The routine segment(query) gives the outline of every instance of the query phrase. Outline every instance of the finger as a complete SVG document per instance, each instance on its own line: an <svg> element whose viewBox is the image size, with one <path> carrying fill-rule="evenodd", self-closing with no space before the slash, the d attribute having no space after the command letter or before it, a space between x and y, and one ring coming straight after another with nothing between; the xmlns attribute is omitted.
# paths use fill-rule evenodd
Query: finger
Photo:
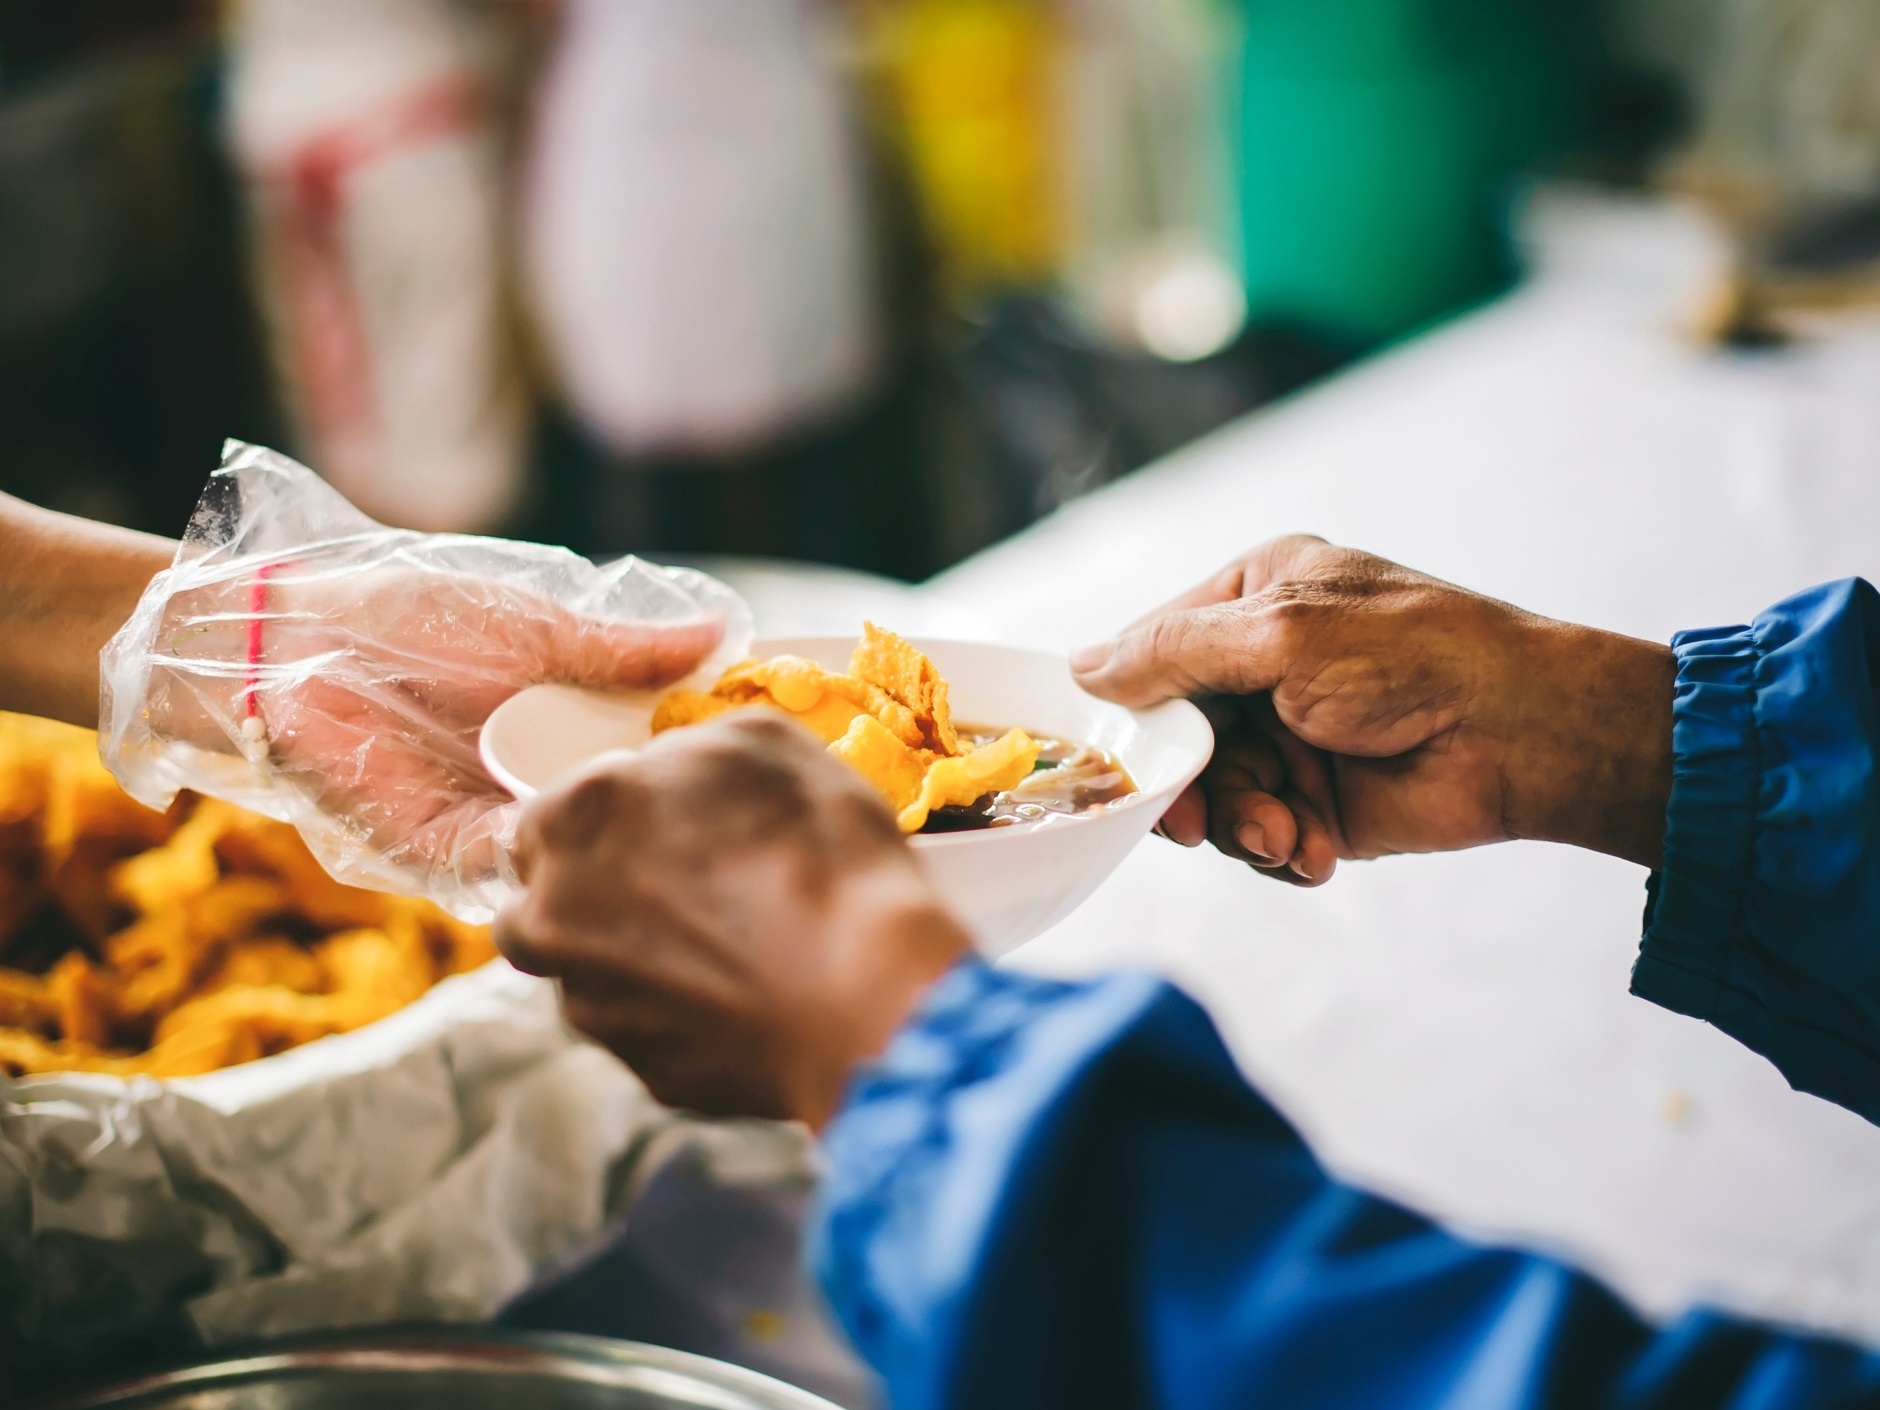
<svg viewBox="0 0 1880 1410"><path fill-rule="evenodd" d="M1253 596L1266 591L1277 584L1306 576L1330 554L1349 553L1336 548L1323 538L1315 535L1295 534L1271 539L1255 548L1237 564L1241 575L1240 596Z"/></svg>
<svg viewBox="0 0 1880 1410"><path fill-rule="evenodd" d="M1207 838L1207 799L1199 783L1189 785L1167 809L1157 825L1157 832L1184 847L1195 847Z"/></svg>
<svg viewBox="0 0 1880 1410"><path fill-rule="evenodd" d="M1250 608L1244 600L1178 611L1123 633L1101 657L1081 654L1073 664L1077 683L1091 693L1130 707L1143 707L1163 700L1215 694L1248 695L1270 690L1284 678L1291 663L1292 635L1283 630L1283 618Z"/></svg>
<svg viewBox="0 0 1880 1410"><path fill-rule="evenodd" d="M1349 856L1337 789L1329 756L1298 738L1269 712L1260 725L1282 760L1288 792L1303 810L1310 811L1324 834L1328 837L1335 855Z"/></svg>
<svg viewBox="0 0 1880 1410"><path fill-rule="evenodd" d="M1303 886L1317 887L1330 879L1336 868L1338 854L1332 835L1323 822L1309 807L1299 804L1292 809L1298 825L1297 843L1287 863L1288 878Z"/></svg>
<svg viewBox="0 0 1880 1410"><path fill-rule="evenodd" d="M500 954L516 969L527 974L551 978L558 970L551 953L535 943L528 933L526 915L526 898L519 898L508 903L498 912L492 927L492 939Z"/></svg>
<svg viewBox="0 0 1880 1410"><path fill-rule="evenodd" d="M1278 796L1255 790L1226 793L1214 801L1210 814L1209 840L1224 854L1263 869L1283 868L1294 854L1298 837L1298 826L1290 806Z"/></svg>
<svg viewBox="0 0 1880 1410"><path fill-rule="evenodd" d="M504 875L521 806L500 793L462 795L423 822L401 822L396 832L385 829L379 842L389 860L424 877L427 891L434 896L461 888L472 888Z"/></svg>
<svg viewBox="0 0 1880 1410"><path fill-rule="evenodd" d="M1099 673L1125 637L1153 629L1163 619L1204 608L1222 605L1264 591L1274 583L1298 574L1312 556L1329 548L1325 540L1309 535L1292 535L1267 542L1199 584L1137 619L1122 633L1108 641L1080 649L1072 655L1071 663L1081 682L1084 675Z"/></svg>
<svg viewBox="0 0 1880 1410"><path fill-rule="evenodd" d="M666 684L690 672L719 644L726 626L722 618L711 616L673 624L620 623L582 617L566 660L551 665L564 682L598 688L619 687L651 687Z"/></svg>

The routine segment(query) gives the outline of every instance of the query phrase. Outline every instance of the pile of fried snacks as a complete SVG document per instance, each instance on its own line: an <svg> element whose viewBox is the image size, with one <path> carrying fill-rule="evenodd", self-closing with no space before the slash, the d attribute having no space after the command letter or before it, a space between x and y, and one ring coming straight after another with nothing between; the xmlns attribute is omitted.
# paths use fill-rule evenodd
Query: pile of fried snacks
<svg viewBox="0 0 1880 1410"><path fill-rule="evenodd" d="M99 761L95 734L50 721L0 713L0 1073L88 1072L173 1077L199 1074L257 1058L372 1022L411 1002L443 977L477 967L495 955L488 934L424 902L347 887L329 878L291 828L211 799L183 795L166 815L153 812L125 796Z"/></svg>
<svg viewBox="0 0 1880 1410"><path fill-rule="evenodd" d="M676 690L660 701L652 720L652 732L697 723L737 708L766 707L786 711L827 743L830 752L851 765L878 789L894 811L902 832L918 832L936 808L969 806L982 797L1013 788L1033 771L1040 746L1017 727L977 747L962 742L951 719L947 685L929 658L899 636L866 622L845 674L834 673L812 661L791 655L742 662L729 668L709 693Z"/></svg>

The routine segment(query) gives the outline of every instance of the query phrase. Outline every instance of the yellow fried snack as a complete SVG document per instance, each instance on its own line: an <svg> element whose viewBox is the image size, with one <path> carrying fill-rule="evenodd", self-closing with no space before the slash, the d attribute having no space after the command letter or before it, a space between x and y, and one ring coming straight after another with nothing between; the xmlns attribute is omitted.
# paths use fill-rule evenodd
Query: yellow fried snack
<svg viewBox="0 0 1880 1410"><path fill-rule="evenodd" d="M849 764L873 784L897 814L908 807L920 796L933 756L925 752L911 749L871 715L862 714L855 717L847 732L829 746L829 752Z"/></svg>
<svg viewBox="0 0 1880 1410"><path fill-rule="evenodd" d="M326 968L316 956L304 947L283 936L266 935L230 945L196 986L197 993L208 994L235 986L258 987L278 986L302 993L324 993L328 984Z"/></svg>
<svg viewBox="0 0 1880 1410"><path fill-rule="evenodd" d="M114 1004L111 979L80 951L71 951L62 957L46 975L46 991L53 1005L60 1031L67 1040L102 1046L109 1040L109 1018Z"/></svg>
<svg viewBox="0 0 1880 1410"><path fill-rule="evenodd" d="M350 1031L393 1013L403 1004L385 995L347 992L321 995L300 994L280 986L236 986L187 1003L169 1014L157 1028L153 1057L169 1046L168 1062L189 1047L183 1040L192 1034L212 1034L234 1030L252 1033L262 1054L270 1054L338 1032Z"/></svg>
<svg viewBox="0 0 1880 1410"><path fill-rule="evenodd" d="M293 1044L281 1043L271 1049L264 1041L263 1031L254 1023L234 1020L220 1023L191 1025L159 1042L144 1053L126 1057L99 1056L88 1065L88 1070L107 1072L122 1076L141 1075L158 1078L195 1076L269 1055ZM323 1031L310 1037L326 1036Z"/></svg>
<svg viewBox="0 0 1880 1410"><path fill-rule="evenodd" d="M876 716L840 695L833 692L826 694L812 709L794 714L795 720L831 746L846 736L857 721L867 720L903 748L908 748L900 737Z"/></svg>
<svg viewBox="0 0 1880 1410"><path fill-rule="evenodd" d="M966 806L989 793L1001 792L1014 787L1032 772L1040 747L1024 730L1016 728L965 755L936 760L926 771L918 796L898 812L897 821L902 831L912 833L924 826L932 809L949 806Z"/></svg>
<svg viewBox="0 0 1880 1410"><path fill-rule="evenodd" d="M729 698L691 690L676 690L664 697L655 708L651 723L651 730L655 735L668 729L702 722L734 708L737 703Z"/></svg>
<svg viewBox="0 0 1880 1410"><path fill-rule="evenodd" d="M731 667L714 687L710 696L733 705L769 705L793 714L829 742L841 737L856 714L869 713L910 747L921 747L925 736L914 713L878 686L854 676L833 672L805 658L785 655L765 660L748 660ZM656 711L654 733L663 727Z"/></svg>
<svg viewBox="0 0 1880 1410"><path fill-rule="evenodd" d="M431 957L417 928L398 926L406 934L395 934L383 929L359 929L332 936L316 947L315 955L326 974L328 991L384 997L394 1010L419 997L431 987L436 977Z"/></svg>
<svg viewBox="0 0 1880 1410"><path fill-rule="evenodd" d="M56 1024L57 1007L47 989L45 981L37 976L0 968L0 1028L13 1028L30 1030L36 1033L46 1033Z"/></svg>
<svg viewBox="0 0 1880 1410"><path fill-rule="evenodd" d="M325 872L292 828L220 802L183 795L167 815L152 812L124 795L98 760L96 735L56 723L0 713L0 1074L87 1072L164 1078L196 1075L369 1023L416 999L438 979L472 969L495 956L488 928L466 925L427 903L344 886Z"/></svg>
<svg viewBox="0 0 1880 1410"><path fill-rule="evenodd" d="M112 893L146 916L209 890L220 876L214 846L224 827L225 806L208 800L168 840L121 863L110 875Z"/></svg>
<svg viewBox="0 0 1880 1410"><path fill-rule="evenodd" d="M124 978L116 1000L119 1017L145 1020L170 1009L192 990L223 946L249 937L264 922L280 916L291 907L287 891L278 881L260 877L234 876L218 881L202 894L152 913L106 942L106 958Z"/></svg>
<svg viewBox="0 0 1880 1410"><path fill-rule="evenodd" d="M849 674L881 690L911 713L921 730L921 745L943 757L960 753L948 700L948 686L928 657L899 636L865 621L863 635L851 656Z"/></svg>
<svg viewBox="0 0 1880 1410"><path fill-rule="evenodd" d="M713 694L732 701L747 702L761 695L782 709L793 712L803 712L815 706L831 688L837 676L818 664L805 658L789 655L781 655L767 660L746 660L728 669L714 688Z"/></svg>
<svg viewBox="0 0 1880 1410"><path fill-rule="evenodd" d="M0 1027L0 1071L18 1075L49 1072L93 1070L88 1065L98 1057L97 1050L88 1044L50 1041L38 1034L18 1028Z"/></svg>
<svg viewBox="0 0 1880 1410"><path fill-rule="evenodd" d="M655 707L653 733L710 719L729 710L760 707L781 709L825 741L831 752L869 779L895 812L902 831L919 831L934 808L969 805L985 795L1011 789L1031 772L1040 750L1021 729L975 749L963 746L951 717L948 685L931 660L904 638L866 622L846 674L834 672L809 659L790 655L743 661L727 670L710 692L672 691Z"/></svg>

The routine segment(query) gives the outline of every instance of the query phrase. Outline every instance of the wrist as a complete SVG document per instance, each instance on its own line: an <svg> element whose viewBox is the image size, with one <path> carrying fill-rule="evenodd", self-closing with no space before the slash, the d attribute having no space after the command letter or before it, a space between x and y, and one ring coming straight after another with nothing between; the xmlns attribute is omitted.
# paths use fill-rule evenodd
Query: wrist
<svg viewBox="0 0 1880 1410"><path fill-rule="evenodd" d="M972 949L970 935L934 896L916 872L909 878L876 876L848 888L832 912L831 933L841 938L835 973L803 1054L791 1099L793 1114L818 1130L834 1116L854 1068L880 1055L919 1005L926 991Z"/></svg>
<svg viewBox="0 0 1880 1410"><path fill-rule="evenodd" d="M1529 647L1518 664L1525 679L1519 695L1525 707L1511 737L1509 779L1511 831L1517 836L1571 844L1654 867L1659 864L1672 775L1672 732L1676 663L1669 647L1609 632L1538 619L1529 627Z"/></svg>

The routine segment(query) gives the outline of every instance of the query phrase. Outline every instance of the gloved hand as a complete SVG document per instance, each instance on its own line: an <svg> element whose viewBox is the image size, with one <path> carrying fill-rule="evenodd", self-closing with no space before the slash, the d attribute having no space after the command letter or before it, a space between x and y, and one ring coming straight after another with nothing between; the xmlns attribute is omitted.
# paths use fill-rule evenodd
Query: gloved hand
<svg viewBox="0 0 1880 1410"><path fill-rule="evenodd" d="M469 919L487 919L514 881L508 853L517 807L480 766L476 737L489 712L518 690L545 680L597 687L661 687L696 671L708 679L742 653L749 639L749 614L733 592L701 574L625 560L602 569L565 550L524 543L388 529L368 520L307 469L271 452L231 442L169 571L159 575L101 658L100 734L103 758L133 797L160 808L186 786L293 822L328 869L346 882L428 896Z"/></svg>

